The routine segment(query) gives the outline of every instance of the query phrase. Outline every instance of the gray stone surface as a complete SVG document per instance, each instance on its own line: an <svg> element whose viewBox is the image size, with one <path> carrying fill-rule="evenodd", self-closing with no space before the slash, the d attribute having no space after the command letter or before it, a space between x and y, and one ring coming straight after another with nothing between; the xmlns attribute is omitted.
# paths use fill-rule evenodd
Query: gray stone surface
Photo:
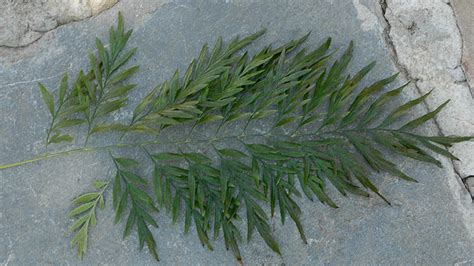
<svg viewBox="0 0 474 266"><path fill-rule="evenodd" d="M471 85L471 93L474 94L474 1L468 0L453 0L452 4L456 14L458 25L460 29L462 34L463 44L463 60L462 64L465 71L466 76Z"/></svg>
<svg viewBox="0 0 474 266"><path fill-rule="evenodd" d="M108 28L115 20L117 10L122 10L128 25L136 28L130 44L139 48L135 61L142 65L140 73L133 81L140 83L140 88L134 92L131 105L149 89L172 74L176 68L183 69L197 53L204 42L212 42L218 34L228 39L237 34L247 34L266 26L268 33L253 46L260 47L269 42L280 43L312 31L307 45L313 48L328 36L333 36L335 47L342 47L352 40L356 42L355 59L351 65L352 72L376 58L378 65L366 82L370 82L397 71L382 35L381 11L377 1L327 1L323 0L275 1L175 1L163 5L154 11L160 5L146 1L123 0L111 9L92 19L59 27L31 46L18 50L0 49L0 160L2 164L21 160L43 152L43 139L48 117L35 83L39 80L49 87L55 87L64 70L72 74L87 64L86 53L94 48L94 36L105 37ZM474 263L474 241L469 226L474 221L451 184L455 177L451 163L443 159L444 169L397 158L393 158L402 169L419 180L418 184L403 182L389 175L373 175L374 179L384 194L391 199L393 206L387 206L379 198L363 199L355 197L343 198L332 192L341 208L334 210L306 200L300 201L304 211L302 222L308 238L307 246L300 240L295 226L290 221L281 227L278 217L274 219L274 233L281 245L283 257L273 254L258 236L241 247L245 264L252 264L428 264L442 265L460 263ZM98 227L92 230L89 249L83 262L79 261L69 246L71 236L67 229L71 222L66 216L72 197L89 189L91 180L108 176L113 172L107 154L90 153L58 158L0 171L0 263L8 265L55 264L70 264L151 265L155 263L146 251L138 252L136 235L126 240L121 239L123 224L113 227L113 213L110 207L98 214ZM198 264L209 265L237 264L232 255L223 248L223 240L219 239L215 245L216 250L211 252L201 247L196 234L183 235L182 226L173 226L167 215L160 213L157 218L161 227L153 231L162 263L183 265ZM438 134L435 125L429 124L423 131L430 134ZM411 86L404 96L413 97L419 92ZM111 139L105 137L94 140L98 144L105 143Z"/></svg>

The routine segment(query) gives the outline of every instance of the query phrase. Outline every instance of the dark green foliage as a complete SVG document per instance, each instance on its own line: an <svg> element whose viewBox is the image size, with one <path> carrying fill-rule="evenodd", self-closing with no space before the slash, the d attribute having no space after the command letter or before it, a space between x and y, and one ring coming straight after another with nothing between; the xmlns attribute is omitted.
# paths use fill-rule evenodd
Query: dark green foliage
<svg viewBox="0 0 474 266"><path fill-rule="evenodd" d="M105 118L113 112L118 110L127 104L128 93L135 88L136 84L124 84L123 81L135 73L139 67L135 66L122 70L123 67L136 52L136 48L126 51L125 46L133 30L125 31L122 16L119 12L118 19L118 24L116 28L111 27L109 31L109 42L106 48L100 39L96 38L97 55L89 53L90 69L87 75L81 70L72 89L68 91L68 79L65 73L58 91L58 99L55 107L53 98L43 85L39 84L40 91L47 106L52 116L52 120L50 128L48 129L47 144L73 140L72 136L68 135L61 135L59 129L73 126L84 123L87 123L86 145L89 139L90 135L101 132L113 130L122 130L126 126L107 122Z"/></svg>
<svg viewBox="0 0 474 266"><path fill-rule="evenodd" d="M88 125L86 140L93 133L105 130L122 131L129 134L143 133L155 136L164 129L190 123L193 129L204 123L215 123L217 127L214 136L207 139L190 141L189 137L164 144L173 144L174 151L157 153L153 150L160 141L119 143L114 147L139 147L149 158L139 163L136 159L112 157L117 171L108 183L98 187L102 192L87 193L75 200L80 206L71 212L73 216L85 213L72 228L78 231L73 241L78 247L81 258L87 246L88 225L95 223L95 206L103 200L103 192L109 183L113 184L112 202L116 215L115 222L125 222L124 238L134 230L138 232L140 249L146 243L153 257L158 260L156 243L150 229L158 226L153 215L160 209L166 210L174 222L183 221L185 233L193 226L202 245L213 250L213 240L222 232L226 248L231 250L237 259L241 260L239 246L242 241L242 233L237 225L243 219L247 226L247 240L257 233L274 252L281 254L280 247L274 236L269 221L277 212L283 223L289 218L294 222L304 242L306 238L302 222L303 211L295 199L303 196L337 209L337 202L325 192L330 185L343 195L353 194L367 198L374 194L390 204L371 180L372 173L385 172L409 181L416 181L401 170L385 156L387 152L440 166L440 162L433 156L433 152L452 159L458 159L445 148L453 143L469 140L464 137L425 136L410 131L430 120L441 111L447 102L435 110L398 126L400 121L409 110L422 102L430 93L404 104L385 114L386 103L397 97L408 84L387 92L387 87L396 79L397 73L360 89L360 83L376 64L372 62L353 76L345 74L353 52L353 43L331 64L330 38L314 50L309 51L301 47L307 36L289 42L277 48L268 46L251 56L242 50L265 32L261 31L244 38L235 38L226 45L219 37L211 50L205 44L198 58L194 59L182 76L177 71L170 79L157 86L137 104L128 126L104 123L107 115L123 106L133 85L116 85L138 69L133 67L123 71L117 70L135 53L134 49L121 53L132 31L125 32L120 14L117 29L111 29L108 49L97 39L98 56L90 55L92 71L86 75L81 73L73 91L69 92L61 85L57 104L43 86L39 86L53 119L50 132L79 123L74 120L58 119L64 108L79 106L74 114L81 112ZM154 165L150 180L136 173L147 163ZM191 143L206 144L208 149L205 153L192 150ZM221 129L238 120L237 129L223 135ZM55 138L48 135L48 144ZM265 132L259 124L267 125ZM68 137L59 134L55 139ZM154 198L148 195L153 190ZM67 84L66 77L61 84Z"/></svg>
<svg viewBox="0 0 474 266"><path fill-rule="evenodd" d="M88 131L86 137L86 145L90 135L100 132L112 130L120 130L124 127L119 124L112 124L104 120L104 117L126 105L128 93L137 85L133 84L124 84L122 81L126 79L138 70L139 66L133 66L124 70L121 69L135 53L136 48L124 51L125 46L133 30L125 31L121 14L119 12L117 29L111 28L109 32L109 43L106 49L100 39L96 38L96 47L99 55L89 54L89 58L91 67L91 72L89 77L83 77L83 87L81 93L87 96L85 99L88 107L83 112L88 125Z"/></svg>
<svg viewBox="0 0 474 266"><path fill-rule="evenodd" d="M70 232L71 231L75 232L75 236L71 241L71 246L77 246L77 251L78 257L82 259L83 256L87 249L89 227L92 226L93 228L96 224L96 211L97 207L103 209L105 205L104 192L107 188L110 183L105 181L99 180L94 181L94 187L99 191L86 193L79 196L72 200L73 204L79 205L69 212L69 217L79 217L75 222L70 228Z"/></svg>
<svg viewBox="0 0 474 266"><path fill-rule="evenodd" d="M43 84L39 83L39 88L45 103L50 113L52 119L49 127L47 131L46 146L53 143L68 142L72 141L73 137L68 134L62 134L60 130L82 124L86 120L75 117L74 115L84 110L87 106L81 102L77 94L77 89L80 88L79 81L78 79L70 90L68 87L68 78L67 74L64 74L61 80L59 88L57 92L57 100L55 102L53 97Z"/></svg>
<svg viewBox="0 0 474 266"><path fill-rule="evenodd" d="M179 77L179 71L176 71L171 79L158 86L145 97L141 100L135 109L129 129L130 131L147 132L156 132L169 126L178 124L194 120L196 124L215 121L222 118L222 116L211 114L210 111L222 107L235 100L235 95L242 91L242 86L248 84L250 75L244 75L236 78L230 86L214 91L208 89L211 85L220 79L223 75L227 75L240 58L234 54L249 44L265 32L261 31L242 39L236 38L226 46L222 45L222 38L218 39L213 50L209 53L207 45L204 45L198 58L192 61L183 78Z"/></svg>
<svg viewBox="0 0 474 266"><path fill-rule="evenodd" d="M122 158L112 158L116 167L116 173L114 177L113 188L113 206L116 213L115 219L115 223L121 220L129 204L129 211L123 235L124 239L130 234L132 229L136 228L138 233L140 250L146 243L150 252L155 259L159 260L156 250L156 244L148 225L159 227L152 216L152 212L159 212L152 199L143 189L147 185L147 181L133 172L133 168L139 166L138 162L132 159Z"/></svg>

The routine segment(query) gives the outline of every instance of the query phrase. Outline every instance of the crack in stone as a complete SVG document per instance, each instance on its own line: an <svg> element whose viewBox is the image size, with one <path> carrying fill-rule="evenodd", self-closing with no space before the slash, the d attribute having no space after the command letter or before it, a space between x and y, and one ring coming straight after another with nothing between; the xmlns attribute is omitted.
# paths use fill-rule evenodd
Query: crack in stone
<svg viewBox="0 0 474 266"><path fill-rule="evenodd" d="M120 0L118 0L115 4L103 10L96 14L82 19L71 21L64 23L59 23L54 27L48 30L42 31L34 30L33 32L39 33L42 35L33 41L26 44L15 46L0 45L0 49L4 49L7 51L21 50L22 49L27 48L43 39L47 34L54 31L63 26L70 25L68 24L83 22L94 18L98 16L104 12L113 8ZM159 5L152 9L141 14L142 17L156 13L164 4L168 4L168 1L164 1L163 4ZM0 85L0 89L1 87L3 85Z"/></svg>
<svg viewBox="0 0 474 266"><path fill-rule="evenodd" d="M42 81L52 79L63 75L63 73L59 74L58 74L47 77L39 78L30 80L14 82L15 83L4 84L0 85L0 88L4 88L18 85L25 84Z"/></svg>
<svg viewBox="0 0 474 266"><path fill-rule="evenodd" d="M473 201L474 203L474 191L471 191L471 190L467 182L469 178L473 178L474 177L473 175L469 175L469 176L463 178L460 173L456 167L453 167L453 169L456 175L460 178L462 183L471 196L471 198Z"/></svg>
<svg viewBox="0 0 474 266"><path fill-rule="evenodd" d="M449 6L452 11L455 18L455 24L458 31L460 35L461 39L461 55L459 65L465 78L467 87L469 88L469 91L472 97L474 98L474 94L473 89L471 86L467 77L468 77L464 68L463 61L462 63L464 56L464 39L463 34L459 25L458 19L456 18L456 14L452 5L451 2L450 2L445 3Z"/></svg>
<svg viewBox="0 0 474 266"><path fill-rule="evenodd" d="M26 29L23 35L28 32L33 32L41 34L35 39L34 40L24 44L12 46L6 45L0 45L0 48L9 50L26 48L27 47L34 44L40 40L48 33L54 31L60 27L66 25L76 22L83 21L90 19L99 15L103 12L109 9L110 9L118 3L118 1L117 1L110 6L101 10L97 13L95 13L91 11L90 15L83 18L77 19L73 19L69 21L65 22L63 20L62 24L60 20L56 20L57 25L47 30L42 31L38 30L31 30L30 31L31 27L28 23Z"/></svg>
<svg viewBox="0 0 474 266"><path fill-rule="evenodd" d="M12 46L0 45L0 48L10 50L26 48L36 43L44 37L48 32L53 31L59 27L67 24L61 24L63 25L58 25L55 27L47 31L41 32L37 31L33 31L41 34L39 37L32 41L26 44L24 44L16 46Z"/></svg>
<svg viewBox="0 0 474 266"><path fill-rule="evenodd" d="M419 95L423 95L422 91L416 83L420 80L410 75L406 66L401 63L398 58L398 54L392 39L390 35L391 29L391 25L386 16L388 5L386 0L379 0L379 3L382 10L382 16L385 23L384 29L382 33L388 48L391 56L395 65L399 70L409 81L413 81L414 86ZM461 186L469 192L474 202L474 195L469 189L466 183L464 182L459 170L454 163L453 159L448 159L452 167L454 172L458 179L464 186ZM435 117L433 120L435 126L440 134L443 136L445 135L439 123ZM423 100L423 104L427 110L430 110L428 103ZM460 29L456 19L456 25L460 32ZM461 67L464 76L466 77L465 73L463 68ZM473 94L469 86L469 91Z"/></svg>
<svg viewBox="0 0 474 266"><path fill-rule="evenodd" d="M474 202L474 192L470 187L469 182L471 179L474 180L474 175L470 175L468 176L467 176L463 178L462 179L463 184L465 185L467 190L470 192L471 196Z"/></svg>

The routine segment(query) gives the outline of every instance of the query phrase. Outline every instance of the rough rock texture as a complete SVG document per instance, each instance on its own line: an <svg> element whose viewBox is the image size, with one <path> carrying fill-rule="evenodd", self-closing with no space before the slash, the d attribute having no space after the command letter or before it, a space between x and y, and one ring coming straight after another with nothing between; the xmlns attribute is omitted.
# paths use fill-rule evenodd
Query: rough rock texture
<svg viewBox="0 0 474 266"><path fill-rule="evenodd" d="M218 34L228 39L237 34L247 34L266 26L268 32L254 47L261 47L269 42L280 43L313 31L307 46L314 47L329 35L333 37L335 46L341 48L351 40L356 40L355 58L350 67L352 72L375 59L379 63L365 83L384 77L398 70L383 35L384 19L377 0L331 1L322 0L276 1L175 1L165 4L141 0L122 0L111 9L92 19L59 27L31 46L20 49L0 49L0 147L1 164L22 160L43 152L44 131L49 118L35 83L40 81L50 88L55 87L64 71L72 75L87 65L86 53L94 48L94 36L105 37L109 26L115 21L117 10L123 10L128 25L135 29L130 45L139 47L136 59L142 66L140 73L131 81L141 85L133 94L130 105L134 106L140 96L173 73L176 68L183 69L199 51L204 42L212 42ZM300 201L304 213L302 221L309 243L303 244L293 223L280 224L277 216L274 220L274 233L284 253L281 257L271 252L257 235L250 243L241 245L244 264L297 264L310 265L333 264L425 264L433 265L474 263L473 216L468 211L472 203L465 201L450 161L442 159L443 169L398 158L392 158L402 169L419 180L417 184L404 182L389 175L372 175L375 182L392 202L390 207L378 198L365 199L354 197L344 198L331 191L341 208L336 210L305 200ZM113 170L107 154L87 153L49 160L0 171L0 262L9 265L50 264L70 264L155 265L148 251L138 252L136 234L126 240L121 239L123 223L113 227L113 212L110 207L98 213L98 226L91 231L89 250L83 262L79 261L69 246L70 234L66 228L72 223L66 216L72 198L89 189L93 179L110 176ZM184 236L181 223L175 227L164 212L157 216L160 228L153 230L163 264L184 265L196 264L211 265L237 264L231 253L225 250L222 238L218 239L213 253L201 247L195 232ZM437 57L430 65L439 66L439 78L413 66L418 77L425 77L405 92L403 100L417 96L422 83L434 78L434 100L441 101L442 91L452 86L453 77L444 65L457 66L447 57ZM461 123L462 127L445 129L454 134L467 134L470 129L451 114L454 110L441 112L440 117L450 123ZM432 26L431 32L442 42L447 35L459 42L446 28ZM397 26L392 26L391 34L394 44L397 37L406 38L406 44L413 45L402 30L396 36ZM92 141L96 146L109 142L115 136L104 136ZM431 123L422 130L428 134L439 134L436 125ZM393 25L400 15L393 4ZM441 18L449 24L452 19L452 15ZM427 44L420 36L415 43ZM428 55L420 56L418 60L429 60ZM441 43L443 50L450 49L448 45ZM178 135L183 133L176 130L170 134ZM426 111L421 108L411 115ZM105 195L110 202L111 192Z"/></svg>
<svg viewBox="0 0 474 266"><path fill-rule="evenodd" d="M465 183L470 191L472 192L470 193L474 193L474 176L471 176L466 178ZM473 198L474 200L474 197Z"/></svg>
<svg viewBox="0 0 474 266"><path fill-rule="evenodd" d="M38 0L28 1L2 0L0 3L0 46L15 47L24 46L28 45L37 40L46 32L60 25L90 17L114 5L119 0Z"/></svg>
<svg viewBox="0 0 474 266"><path fill-rule="evenodd" d="M468 80L471 85L471 93L474 94L474 1L468 0L453 0L452 5L455 11L459 27L462 33L463 43L463 50L462 65L465 71L466 76Z"/></svg>
<svg viewBox="0 0 474 266"><path fill-rule="evenodd" d="M428 106L431 111L445 101L451 98L451 102L446 108L445 114L435 119L442 133L446 135L459 134L469 136L474 136L474 98L461 68L462 42L460 33L457 27L453 11L448 2L439 0L424 1L420 0L401 1L397 0L388 0L385 16L391 26L389 36L393 43L397 56L398 63L414 81L421 94L433 90L432 95L427 101ZM461 178L474 174L474 141L455 145L451 150L463 163L455 162L455 168Z"/></svg>

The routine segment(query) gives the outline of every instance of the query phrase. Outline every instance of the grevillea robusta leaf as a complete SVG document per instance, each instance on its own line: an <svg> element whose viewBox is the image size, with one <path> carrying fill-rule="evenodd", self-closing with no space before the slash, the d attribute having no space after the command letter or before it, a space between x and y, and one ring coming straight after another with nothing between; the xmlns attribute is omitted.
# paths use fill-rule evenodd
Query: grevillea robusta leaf
<svg viewBox="0 0 474 266"><path fill-rule="evenodd" d="M385 155L389 153L440 166L441 162L433 153L452 159L458 159L446 149L455 143L469 140L473 137L445 136L427 136L411 131L437 116L447 103L410 121L402 121L406 114L426 99L430 93L387 110L386 102L395 100L408 84L389 90L396 79L397 73L361 88L363 80L375 66L374 61L352 76L346 73L354 52L354 43L350 43L339 58L335 60L329 38L313 51L302 47L308 35L275 48L269 45L252 54L244 49L264 34L264 30L225 42L220 36L212 47L206 44L182 74L177 70L170 78L157 85L137 103L130 121L123 123L112 123L106 118L126 105L129 93L136 85L123 83L138 70L138 66L125 67L137 48L126 50L126 44L133 31L125 31L122 17L119 13L118 26L110 30L108 46L96 39L97 54L90 54L90 70L86 73L81 71L70 89L67 74L62 79L57 93L51 93L40 83L40 92L52 119L46 138L47 144L74 140L62 130L87 123L86 142L93 133L110 131L123 133L119 141L104 147L88 147L71 151L94 150L111 152L114 148L139 148L149 159L112 156L116 171L108 181L96 181L96 191L83 194L73 200L75 207L69 214L77 219L70 229L76 233L71 244L77 245L80 258L86 252L89 226L96 224L95 209L104 205L104 191L112 184L112 202L116 222L124 224L124 238L136 230L140 249L146 244L152 256L158 261L157 246L152 230L159 226L154 216L159 209L166 210L173 222L183 222L186 234L193 225L201 244L212 251L215 239L222 233L224 244L238 260L242 260L240 249L242 234L239 223L246 223L248 241L257 233L273 252L281 254L281 249L270 224L272 217L279 214L282 224L289 218L294 222L303 242L307 242L302 219L304 211L295 199L303 196L334 208L338 207L337 200L327 193L327 187L332 186L342 195L354 194L363 197L377 196L390 205L390 199L371 181L371 172L385 172L405 180L416 182ZM175 128L183 137L177 140L161 139L158 134L169 128ZM214 131L202 138L192 135L195 128ZM135 134L148 134L151 140L134 139ZM153 169L149 181L143 169L149 169ZM160 145L172 150L157 152Z"/></svg>

